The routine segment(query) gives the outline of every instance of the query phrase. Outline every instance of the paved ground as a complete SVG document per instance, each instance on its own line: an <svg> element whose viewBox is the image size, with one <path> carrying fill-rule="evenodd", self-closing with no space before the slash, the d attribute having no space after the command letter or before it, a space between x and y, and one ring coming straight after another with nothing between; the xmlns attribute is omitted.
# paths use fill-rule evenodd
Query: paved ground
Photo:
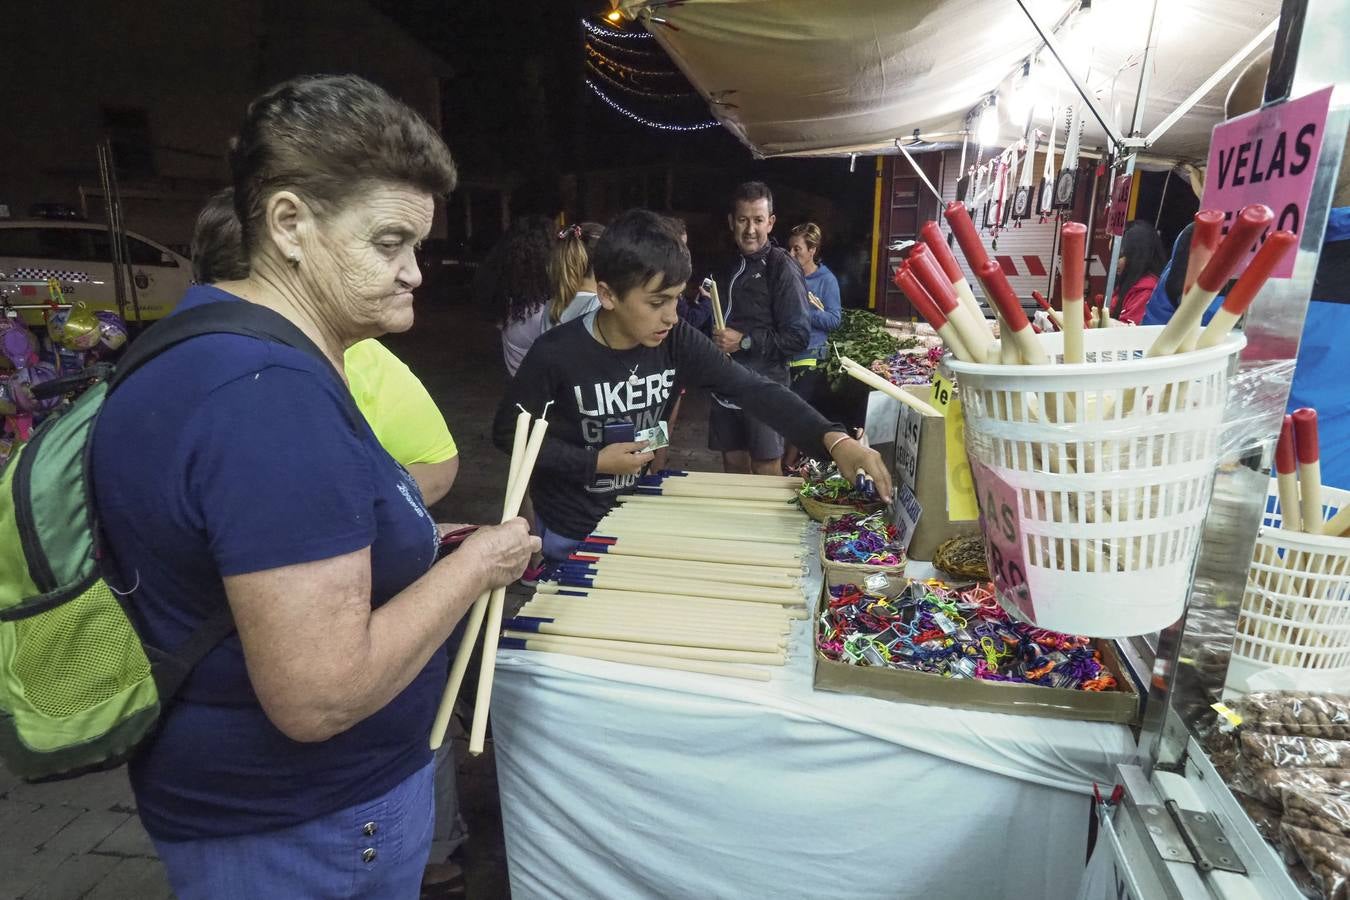
<svg viewBox="0 0 1350 900"><path fill-rule="evenodd" d="M46 785L24 785L0 767L0 900L155 900L172 896L153 846L139 822L124 769ZM490 444L490 421L505 380L496 330L477 310L444 296L420 299L416 328L387 342L416 371L443 409L460 449L462 465L456 487L434 510L441 522L486 522L499 515L508 459ZM494 760L490 751L477 759L467 757L462 736L457 741L461 804L472 835L466 849L468 895L471 899L509 897ZM705 450L707 397L687 396L670 465L678 468L713 469L717 461ZM465 683L474 684L477 676L471 671Z"/></svg>

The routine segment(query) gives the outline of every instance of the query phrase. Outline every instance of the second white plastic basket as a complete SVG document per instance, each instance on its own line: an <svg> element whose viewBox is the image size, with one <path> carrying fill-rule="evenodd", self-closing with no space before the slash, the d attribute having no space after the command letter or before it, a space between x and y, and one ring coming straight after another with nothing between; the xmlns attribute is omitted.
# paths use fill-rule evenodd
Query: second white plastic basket
<svg viewBox="0 0 1350 900"><path fill-rule="evenodd" d="M1256 688L1322 689L1350 685L1350 538L1318 535L1282 530L1276 480L1271 480L1266 513L1253 553L1225 686L1225 693L1243 693ZM1350 491L1323 487L1324 522L1350 501Z"/></svg>
<svg viewBox="0 0 1350 900"><path fill-rule="evenodd" d="M1246 340L1239 334L1212 348L1150 359L1143 355L1162 329L1158 326L1088 330L1084 336L1086 362L1072 365L1008 366L946 361L958 380L966 427L966 444L1000 604L1015 616L1050 630L1100 637L1137 635L1163 629L1181 616L1212 487L1232 361ZM1062 360L1062 334L1038 336L1049 356Z"/></svg>

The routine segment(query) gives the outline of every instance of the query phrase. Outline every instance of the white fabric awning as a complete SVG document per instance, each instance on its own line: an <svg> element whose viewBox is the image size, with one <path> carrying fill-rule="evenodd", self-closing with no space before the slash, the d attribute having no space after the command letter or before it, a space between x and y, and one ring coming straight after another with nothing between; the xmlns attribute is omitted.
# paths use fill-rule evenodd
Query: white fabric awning
<svg viewBox="0 0 1350 900"><path fill-rule="evenodd" d="M668 6L661 0L619 0L619 6L632 17L648 12L666 21L645 23L707 101L713 114L755 153L762 156L894 153L894 140L919 132L935 141L959 141L969 112L1002 83L1006 88L1022 61L1042 47L1037 33L1014 0L691 0ZM1160 0L1144 130L1148 131L1279 14L1279 0ZM1081 52L1093 46L1088 86L1122 133L1129 133L1150 6L1140 0L1094 0L1092 14L1070 43ZM1203 160L1213 125L1221 118L1228 77L1169 130L1149 152L1175 159ZM1042 76L1048 100L1071 101L1074 90L1047 52ZM1065 0L1028 0L1028 5L1046 27L1057 23L1079 3ZM1084 148L1107 143L1103 129L1089 117L1083 134ZM1004 115L1001 141L1006 144L1021 135ZM1049 115L1036 123L1048 131Z"/></svg>

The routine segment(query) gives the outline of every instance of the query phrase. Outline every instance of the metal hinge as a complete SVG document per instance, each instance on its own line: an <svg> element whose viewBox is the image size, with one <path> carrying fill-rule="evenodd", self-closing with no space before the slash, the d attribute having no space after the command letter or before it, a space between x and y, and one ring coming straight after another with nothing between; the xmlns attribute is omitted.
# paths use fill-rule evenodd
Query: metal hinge
<svg viewBox="0 0 1350 900"><path fill-rule="evenodd" d="M1140 770L1122 765L1121 772L1128 796L1152 842L1163 860L1193 864L1202 874L1217 870L1246 875L1247 871L1217 818L1209 812L1184 809L1174 800L1162 800Z"/></svg>
<svg viewBox="0 0 1350 900"><path fill-rule="evenodd" d="M1247 871L1237 855L1218 821L1208 812L1181 809L1175 800L1168 800L1163 804L1140 804L1136 807L1153 843L1164 860L1191 863L1202 872L1218 870L1246 875Z"/></svg>

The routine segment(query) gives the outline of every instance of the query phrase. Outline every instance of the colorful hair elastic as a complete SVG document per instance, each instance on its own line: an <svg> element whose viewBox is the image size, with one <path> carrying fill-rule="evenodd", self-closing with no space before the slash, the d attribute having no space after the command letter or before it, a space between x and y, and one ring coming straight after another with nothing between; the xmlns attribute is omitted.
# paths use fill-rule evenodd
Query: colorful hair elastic
<svg viewBox="0 0 1350 900"><path fill-rule="evenodd" d="M960 589L935 581L911 583L900 596L891 598L873 594L851 583L833 587L819 621L817 649L825 658L854 665L905 669L954 678L969 678L1090 691L1111 690L1117 684L1089 638L1046 631L1012 620L995 602L991 584L983 583Z"/></svg>

